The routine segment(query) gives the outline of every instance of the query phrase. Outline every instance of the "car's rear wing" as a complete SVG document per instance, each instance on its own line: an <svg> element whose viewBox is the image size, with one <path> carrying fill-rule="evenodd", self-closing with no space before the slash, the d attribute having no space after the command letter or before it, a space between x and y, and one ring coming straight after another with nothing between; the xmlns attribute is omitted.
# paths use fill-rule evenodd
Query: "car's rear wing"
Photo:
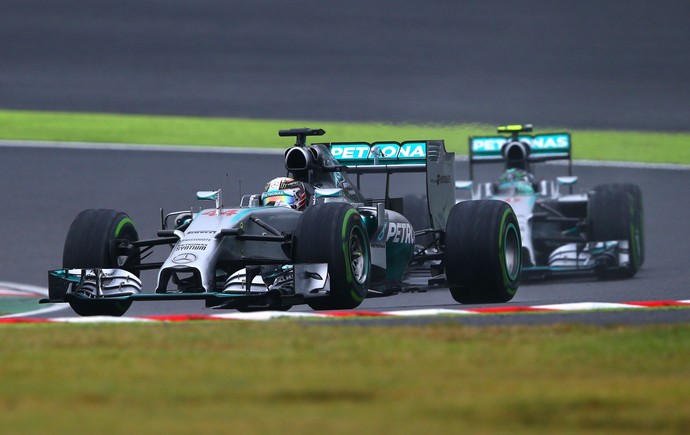
<svg viewBox="0 0 690 435"><path fill-rule="evenodd" d="M389 193L390 175L396 173L409 173L414 172L425 173L428 208L433 229L445 229L447 217L455 201L454 183L455 179L454 171L455 153L447 152L443 140L418 140L405 142L385 141L371 143L363 142L336 142L328 144L332 155L343 167L345 172L358 175L358 183L360 174L386 174L386 203L390 201Z"/></svg>
<svg viewBox="0 0 690 435"><path fill-rule="evenodd" d="M542 162L556 160L568 160L568 173L572 176L572 163L571 154L572 144L570 134L563 132L532 135L526 134L518 134L518 132L531 131L531 125L527 131L523 126L514 126L522 129L510 130L503 127L503 131L512 132L512 136L482 136L469 138L469 147L470 179L473 179L473 165L478 163L507 162L510 157L510 146L514 144L521 145L525 148L518 154L522 154L527 162Z"/></svg>
<svg viewBox="0 0 690 435"><path fill-rule="evenodd" d="M335 160L351 169L347 172L359 173L424 172L427 158L428 141L407 141L402 143L394 142L376 142L372 143L360 142L339 142L330 144L330 150Z"/></svg>

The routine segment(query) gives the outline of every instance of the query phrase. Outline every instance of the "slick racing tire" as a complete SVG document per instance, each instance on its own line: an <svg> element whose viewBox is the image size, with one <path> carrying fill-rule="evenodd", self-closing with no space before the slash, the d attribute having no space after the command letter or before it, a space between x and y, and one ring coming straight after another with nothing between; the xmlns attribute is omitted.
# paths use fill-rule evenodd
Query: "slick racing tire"
<svg viewBox="0 0 690 435"><path fill-rule="evenodd" d="M371 261L368 235L359 212L347 202L330 202L307 207L300 218L294 237L294 263L327 263L330 283L330 295L307 299L308 305L315 310L352 309L360 305L367 293L370 280Z"/></svg>
<svg viewBox="0 0 690 435"><path fill-rule="evenodd" d="M626 240L628 244L629 263L621 269L596 269L597 276L602 279L615 278L631 278L637 273L644 260L644 237L642 199L639 187L629 183L617 183L596 186L589 196L588 223L588 242Z"/></svg>
<svg viewBox="0 0 690 435"><path fill-rule="evenodd" d="M489 200L462 201L454 205L449 214L445 234L445 266L447 282L452 296L456 301L463 304L478 303L502 303L511 300L515 295L519 285L521 270L521 237L517 218L511 206L503 201Z"/></svg>
<svg viewBox="0 0 690 435"><path fill-rule="evenodd" d="M642 266L644 262L645 258L644 226L644 216L642 196L641 189L636 184L628 183L621 183L620 185L622 189L630 193L633 201L633 207L636 212L635 224L639 231L638 245L639 265Z"/></svg>
<svg viewBox="0 0 690 435"><path fill-rule="evenodd" d="M63 268L119 268L127 270L138 276L139 272L136 267L139 263L139 255L136 251L127 261L124 267L118 266L118 248L118 241L137 241L139 237L133 222L126 213L108 209L87 209L78 214L70 226L66 238L63 253Z"/></svg>
<svg viewBox="0 0 690 435"><path fill-rule="evenodd" d="M139 276L138 266L140 262L140 257L138 249L130 255L123 266L118 266L118 255L124 254L118 250L118 245L124 241L138 241L138 235L134 224L126 213L108 209L87 209L78 214L69 228L64 245L63 256L63 269L119 268ZM97 299L84 297L72 294L68 301L76 313L83 316L103 315L120 316L124 314L130 306L133 301L102 298Z"/></svg>

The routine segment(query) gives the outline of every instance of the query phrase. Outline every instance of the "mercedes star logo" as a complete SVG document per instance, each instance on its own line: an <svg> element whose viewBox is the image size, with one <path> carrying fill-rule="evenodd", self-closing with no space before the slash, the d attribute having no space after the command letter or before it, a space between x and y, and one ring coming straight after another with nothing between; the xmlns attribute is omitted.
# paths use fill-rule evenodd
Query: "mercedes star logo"
<svg viewBox="0 0 690 435"><path fill-rule="evenodd" d="M176 256L172 259L172 262L178 264L188 264L195 261L197 258L196 254L190 253L183 253Z"/></svg>

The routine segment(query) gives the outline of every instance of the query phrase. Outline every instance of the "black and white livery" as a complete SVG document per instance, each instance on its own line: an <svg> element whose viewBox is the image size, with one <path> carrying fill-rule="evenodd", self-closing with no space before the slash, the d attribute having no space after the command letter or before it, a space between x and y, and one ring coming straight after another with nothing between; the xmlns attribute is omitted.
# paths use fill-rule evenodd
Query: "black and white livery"
<svg viewBox="0 0 690 435"><path fill-rule="evenodd" d="M579 177L572 175L571 138L570 133L551 133L531 135L532 125L509 125L498 128L498 132L508 135L476 137L469 138L469 153L470 181L456 181L456 189L469 192L472 199L490 198L504 201L510 204L517 214L522 236L523 262L523 274L527 277L544 277L556 274L568 274L591 271L600 278L628 278L635 275L644 261L644 240L642 195L639 187L631 183L616 183L599 185L586 192L571 193ZM536 180L533 169L534 163L567 159L567 175L551 180ZM477 184L473 181L475 164L499 162L504 164L504 171L496 181Z"/></svg>
<svg viewBox="0 0 690 435"><path fill-rule="evenodd" d="M134 301L203 300L207 308L243 310L285 310L296 304L306 304L317 310L356 308L365 297L395 294L408 288L408 271L425 266L430 276L426 285L447 285L454 299L461 303L497 303L509 301L518 290L521 268L520 233L517 218L508 202L485 200L455 203L454 154L446 151L442 140L367 143L362 142L306 144L307 137L324 135L323 129L280 130L280 136L296 137L296 144L284 152L285 174L269 181L261 193L243 196L238 206L224 208L221 190L198 191L196 199L214 202L210 208L161 214L161 228L154 239L140 239L138 229L126 213L108 209L87 209L74 218L66 237L61 268L49 271L49 298L42 302L68 302L79 315L123 315ZM414 229L405 215L403 199L390 196L387 182L384 198L367 198L359 189L364 174L385 174L387 180L394 173L418 172L425 174L427 195L422 212L428 216L429 227ZM156 287L145 292L139 276L144 270L157 270ZM154 247L170 251L164 261L147 261ZM423 246L415 241L422 234L427 241Z"/></svg>

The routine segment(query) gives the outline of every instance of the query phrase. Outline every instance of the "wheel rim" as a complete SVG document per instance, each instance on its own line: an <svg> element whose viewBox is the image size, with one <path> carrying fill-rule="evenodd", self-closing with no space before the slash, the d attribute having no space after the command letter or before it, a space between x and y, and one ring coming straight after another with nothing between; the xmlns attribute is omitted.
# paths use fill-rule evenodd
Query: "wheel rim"
<svg viewBox="0 0 690 435"><path fill-rule="evenodd" d="M510 224L507 228L504 240L504 252L506 268L506 272L511 280L516 280L520 267L521 248L518 234L514 225Z"/></svg>
<svg viewBox="0 0 690 435"><path fill-rule="evenodd" d="M350 264L350 270L355 281L360 284L364 283L366 280L368 271L367 258L367 252L365 247L363 234L359 228L354 228L350 235L349 240Z"/></svg>

